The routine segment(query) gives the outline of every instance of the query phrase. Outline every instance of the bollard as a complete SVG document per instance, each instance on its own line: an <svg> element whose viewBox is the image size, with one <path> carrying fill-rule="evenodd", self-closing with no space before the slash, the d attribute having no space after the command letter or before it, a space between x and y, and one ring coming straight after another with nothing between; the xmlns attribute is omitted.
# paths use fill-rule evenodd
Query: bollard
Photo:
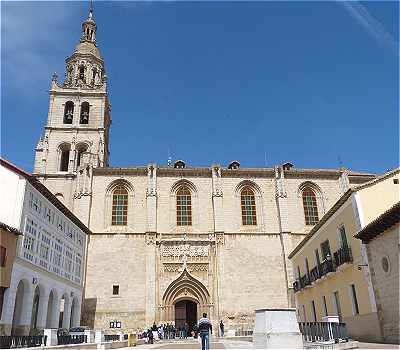
<svg viewBox="0 0 400 350"><path fill-rule="evenodd" d="M96 330L95 333L95 343L101 343L105 342L104 331L102 330Z"/></svg>
<svg viewBox="0 0 400 350"><path fill-rule="evenodd" d="M84 334L86 337L86 342L89 343L94 343L95 341L95 331L93 330L86 330L85 329Z"/></svg>
<svg viewBox="0 0 400 350"><path fill-rule="evenodd" d="M44 334L45 338L47 335L47 346L51 346L58 345L57 330L58 329L44 329Z"/></svg>
<svg viewBox="0 0 400 350"><path fill-rule="evenodd" d="M124 340L124 336L123 332L120 331L116 333L119 335L119 340L122 341Z"/></svg>

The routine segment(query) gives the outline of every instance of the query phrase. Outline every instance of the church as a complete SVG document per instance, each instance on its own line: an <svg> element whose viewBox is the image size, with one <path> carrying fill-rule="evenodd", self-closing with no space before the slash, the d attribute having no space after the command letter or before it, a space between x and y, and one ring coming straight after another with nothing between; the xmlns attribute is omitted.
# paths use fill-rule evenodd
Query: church
<svg viewBox="0 0 400 350"><path fill-rule="evenodd" d="M48 120L35 150L34 175L74 213L93 233L88 237L82 318L81 324L96 328L120 327L124 329L138 330L156 323L173 323L177 326L188 323L191 328L202 313L206 311L215 325L222 319L228 329L236 330L237 334L254 329L254 309L294 307L293 274L288 255L313 226L349 188L372 179L375 175L340 169L300 169L288 163L262 168L242 168L236 159L225 165L213 164L208 167L197 167L184 160L172 161L165 165L154 164L125 168L109 166L109 137L111 122L111 112L104 62L97 43L96 32L97 26L92 11L82 25L82 35L72 55L66 59L65 80L61 83L55 73L52 78L49 96Z"/></svg>

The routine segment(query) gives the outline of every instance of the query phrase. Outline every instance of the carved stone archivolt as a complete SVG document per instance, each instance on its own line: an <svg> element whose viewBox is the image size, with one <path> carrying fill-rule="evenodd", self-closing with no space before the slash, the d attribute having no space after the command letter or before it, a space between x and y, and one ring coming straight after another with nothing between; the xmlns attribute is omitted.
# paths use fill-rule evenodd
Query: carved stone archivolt
<svg viewBox="0 0 400 350"><path fill-rule="evenodd" d="M182 268L182 264L178 263L171 263L169 264L163 264L164 272L177 272Z"/></svg>
<svg viewBox="0 0 400 350"><path fill-rule="evenodd" d="M189 263L187 266L188 271L191 272L208 271L209 267L209 264L205 263Z"/></svg>
<svg viewBox="0 0 400 350"><path fill-rule="evenodd" d="M208 271L209 267L209 263L189 263L186 265L186 269L190 272L204 272ZM181 263L165 263L164 262L163 267L164 272L172 272L174 273L178 272L182 272L185 266Z"/></svg>
<svg viewBox="0 0 400 350"><path fill-rule="evenodd" d="M176 300L184 296L192 296L192 299L196 300L200 305L206 305L210 303L210 295L206 287L199 280L194 278L185 268L177 279L170 283L163 295L162 302L163 305L173 305Z"/></svg>

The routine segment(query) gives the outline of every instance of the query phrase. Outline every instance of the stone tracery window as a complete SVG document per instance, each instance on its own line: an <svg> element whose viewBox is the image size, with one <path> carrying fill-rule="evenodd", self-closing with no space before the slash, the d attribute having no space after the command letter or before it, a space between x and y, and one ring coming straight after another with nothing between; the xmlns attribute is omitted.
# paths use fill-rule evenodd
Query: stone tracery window
<svg viewBox="0 0 400 350"><path fill-rule="evenodd" d="M191 192L187 186L181 186L176 193L177 226L192 226L192 209Z"/></svg>
<svg viewBox="0 0 400 350"><path fill-rule="evenodd" d="M112 225L121 226L127 226L128 204L128 192L124 186L118 184L114 190L112 196Z"/></svg>
<svg viewBox="0 0 400 350"><path fill-rule="evenodd" d="M247 186L241 191L241 202L242 220L242 224L245 225L257 225L256 212L255 196L254 192L251 188Z"/></svg>
<svg viewBox="0 0 400 350"><path fill-rule="evenodd" d="M304 212L306 225L314 225L319 221L317 203L315 192L309 187L306 187L302 192L302 196Z"/></svg>

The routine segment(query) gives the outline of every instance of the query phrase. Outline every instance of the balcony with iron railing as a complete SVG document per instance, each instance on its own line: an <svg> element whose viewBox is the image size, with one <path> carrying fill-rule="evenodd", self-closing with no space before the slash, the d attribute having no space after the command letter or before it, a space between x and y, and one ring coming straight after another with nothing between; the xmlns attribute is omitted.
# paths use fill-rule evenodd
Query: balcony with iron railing
<svg viewBox="0 0 400 350"><path fill-rule="evenodd" d="M352 258L351 249L346 245L344 245L344 246L340 248L335 252L334 253L334 260L336 267L338 267L346 263L351 263L353 259Z"/></svg>
<svg viewBox="0 0 400 350"><path fill-rule="evenodd" d="M332 260L331 259L329 255L320 265L320 277L322 277L330 273L335 271L335 267Z"/></svg>
<svg viewBox="0 0 400 350"><path fill-rule="evenodd" d="M330 273L335 271L335 264L331 259L329 255L324 261L310 270L310 272L302 276L293 283L293 287L295 293L316 282L323 277Z"/></svg>
<svg viewBox="0 0 400 350"><path fill-rule="evenodd" d="M311 285L311 281L310 280L309 275L308 273L300 277L300 284L301 288L304 288L310 285Z"/></svg>
<svg viewBox="0 0 400 350"><path fill-rule="evenodd" d="M315 266L312 270L311 268L310 275L310 279L311 283L313 283L318 280L321 276L320 275L320 270L319 266Z"/></svg>

